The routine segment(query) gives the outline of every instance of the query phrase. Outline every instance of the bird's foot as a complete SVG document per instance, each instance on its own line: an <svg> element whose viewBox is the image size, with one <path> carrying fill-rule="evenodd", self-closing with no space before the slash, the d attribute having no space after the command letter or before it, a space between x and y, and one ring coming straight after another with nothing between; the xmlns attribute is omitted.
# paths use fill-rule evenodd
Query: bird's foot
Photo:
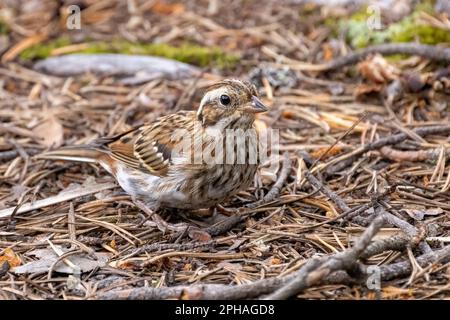
<svg viewBox="0 0 450 320"><path fill-rule="evenodd" d="M217 211L224 215L228 216L232 216L238 214L239 214L240 210L238 207L238 209L234 208L226 208L218 204L216 207Z"/></svg>
<svg viewBox="0 0 450 320"><path fill-rule="evenodd" d="M149 226L156 227L165 234L168 231L182 232L187 229L189 225L185 223L181 223L173 224L167 222L153 209L149 208L146 204L141 201L134 199L133 201L135 205L147 215L148 219L142 223Z"/></svg>

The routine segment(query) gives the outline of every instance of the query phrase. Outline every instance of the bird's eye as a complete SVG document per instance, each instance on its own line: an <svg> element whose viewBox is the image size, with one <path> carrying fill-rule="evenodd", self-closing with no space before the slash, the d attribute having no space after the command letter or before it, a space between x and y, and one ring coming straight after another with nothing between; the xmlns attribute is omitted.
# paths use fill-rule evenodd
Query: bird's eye
<svg viewBox="0 0 450 320"><path fill-rule="evenodd" d="M221 95L220 98L220 103L225 106L229 105L231 102L231 98L227 95Z"/></svg>

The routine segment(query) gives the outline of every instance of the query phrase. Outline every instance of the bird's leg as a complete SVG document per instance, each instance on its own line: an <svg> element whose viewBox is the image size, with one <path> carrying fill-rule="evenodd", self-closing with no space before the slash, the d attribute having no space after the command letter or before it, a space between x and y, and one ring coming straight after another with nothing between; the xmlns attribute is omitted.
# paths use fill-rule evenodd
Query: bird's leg
<svg viewBox="0 0 450 320"><path fill-rule="evenodd" d="M154 206L151 208L143 202L139 200L135 199L133 199L133 203L149 217L157 228L164 233L166 234L167 230L178 232L184 231L189 225L185 223L174 224L168 223L163 219L162 219L160 215L156 213L157 208L153 208Z"/></svg>
<svg viewBox="0 0 450 320"><path fill-rule="evenodd" d="M228 216L232 216L237 214L238 212L239 214L239 209L231 208L226 208L219 204L217 204L216 207L217 210L224 215Z"/></svg>

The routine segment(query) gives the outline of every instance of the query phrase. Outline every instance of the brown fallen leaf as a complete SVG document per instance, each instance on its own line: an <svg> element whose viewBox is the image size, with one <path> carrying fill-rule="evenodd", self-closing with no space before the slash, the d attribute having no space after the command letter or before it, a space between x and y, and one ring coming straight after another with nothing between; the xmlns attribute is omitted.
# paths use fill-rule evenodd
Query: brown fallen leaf
<svg viewBox="0 0 450 320"><path fill-rule="evenodd" d="M200 242L207 242L211 240L211 235L205 231L203 231L199 229L191 229L193 230L189 230L189 237L193 240Z"/></svg>
<svg viewBox="0 0 450 320"><path fill-rule="evenodd" d="M151 11L155 13L166 15L176 14L183 13L185 10L185 6L181 3L176 3L170 4L166 3L163 1L156 1L156 3L152 6Z"/></svg>
<svg viewBox="0 0 450 320"><path fill-rule="evenodd" d="M94 253L95 258L91 258L85 254L80 253L71 256L67 258L71 263L80 269L75 270L64 262L60 260L53 268L53 270L60 273L71 274L78 272L88 272L96 268L105 266L108 261L109 254L105 253ZM52 248L45 248L43 249L37 249L29 252L29 255L35 256L39 259L27 263L23 265L15 267L10 271L17 274L29 274L47 272L49 271L51 266L56 262L59 257ZM68 252L68 250L59 246L54 246L63 253Z"/></svg>
<svg viewBox="0 0 450 320"><path fill-rule="evenodd" d="M380 54L375 54L377 55L370 56L363 61L358 64L358 69L362 76L367 79L373 82L378 83L385 83L389 82L398 78L401 73L399 69L392 65L387 62Z"/></svg>
<svg viewBox="0 0 450 320"><path fill-rule="evenodd" d="M110 241L110 247L114 249L115 251L117 248L116 240L114 239Z"/></svg>
<svg viewBox="0 0 450 320"><path fill-rule="evenodd" d="M32 130L36 137L40 139L41 144L49 148L52 147L59 147L62 143L64 139L63 134L63 127L54 114L50 114L47 118Z"/></svg>
<svg viewBox="0 0 450 320"><path fill-rule="evenodd" d="M282 262L279 258L273 257L270 262L272 266L273 265L278 265L282 263Z"/></svg>
<svg viewBox="0 0 450 320"><path fill-rule="evenodd" d="M328 43L324 43L322 46L323 53L323 57L325 61L329 61L333 59L334 55L333 49L331 45Z"/></svg>
<svg viewBox="0 0 450 320"><path fill-rule="evenodd" d="M421 208L419 206L416 208L406 208L401 211L403 211L407 213L410 217L416 220L423 220L425 216L435 216L444 213L443 209L438 207L436 208L432 208L426 209L425 207Z"/></svg>
<svg viewBox="0 0 450 320"><path fill-rule="evenodd" d="M327 147L320 148L312 152L311 151L311 156L316 159L320 158L323 156L322 160L324 160L328 158L336 155L342 152L342 148L343 147L336 145L331 148Z"/></svg>
<svg viewBox="0 0 450 320"><path fill-rule="evenodd" d="M10 268L16 267L20 265L21 265L22 261L21 260L15 253L11 248L7 248L5 249L4 250L3 255L0 256L0 264L4 263L2 262L6 262L8 263Z"/></svg>
<svg viewBox="0 0 450 320"><path fill-rule="evenodd" d="M408 288L407 289L395 287L393 286L389 286L382 289L382 298L385 299L405 299L409 298L413 296L413 290Z"/></svg>

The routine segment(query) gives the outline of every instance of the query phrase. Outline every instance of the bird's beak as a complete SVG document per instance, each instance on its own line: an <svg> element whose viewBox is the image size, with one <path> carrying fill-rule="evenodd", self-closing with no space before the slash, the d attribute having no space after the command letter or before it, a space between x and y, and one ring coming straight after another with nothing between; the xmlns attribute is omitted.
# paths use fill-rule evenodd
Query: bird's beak
<svg viewBox="0 0 450 320"><path fill-rule="evenodd" d="M263 104L261 100L259 100L256 96L252 96L252 102L244 107L243 109L245 112L252 113L259 113L268 111L268 108Z"/></svg>

